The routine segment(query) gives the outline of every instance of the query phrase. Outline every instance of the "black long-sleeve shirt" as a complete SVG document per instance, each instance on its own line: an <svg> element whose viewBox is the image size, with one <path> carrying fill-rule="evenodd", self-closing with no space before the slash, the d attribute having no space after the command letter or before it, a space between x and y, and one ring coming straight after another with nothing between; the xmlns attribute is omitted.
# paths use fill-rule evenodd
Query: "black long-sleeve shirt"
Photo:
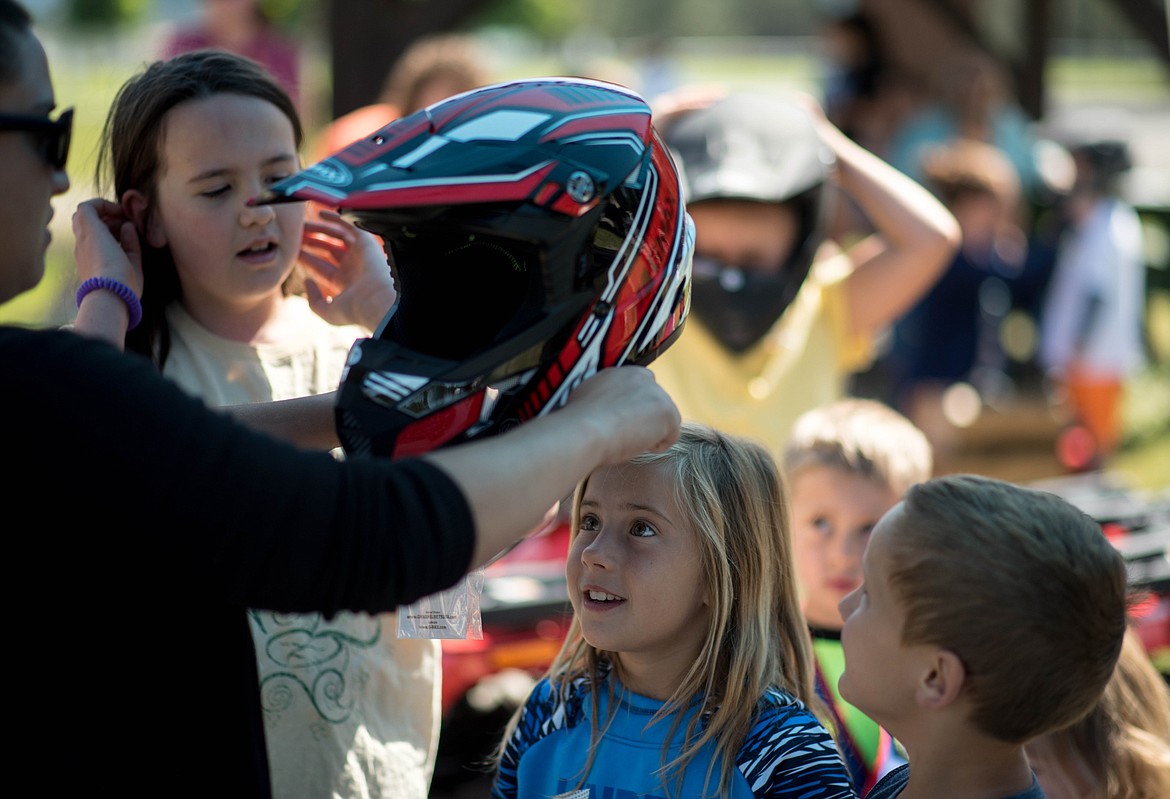
<svg viewBox="0 0 1170 799"><path fill-rule="evenodd" d="M247 429L184 393L145 361L69 332L0 327L0 394L4 455L1 526L6 547L8 689L4 712L8 733L6 768L19 771L38 795L199 796L269 796L269 782L253 646L246 617L247 607L293 612L386 611L452 585L469 568L475 528L465 497L445 473L422 460L336 460L326 453L301 450Z"/></svg>

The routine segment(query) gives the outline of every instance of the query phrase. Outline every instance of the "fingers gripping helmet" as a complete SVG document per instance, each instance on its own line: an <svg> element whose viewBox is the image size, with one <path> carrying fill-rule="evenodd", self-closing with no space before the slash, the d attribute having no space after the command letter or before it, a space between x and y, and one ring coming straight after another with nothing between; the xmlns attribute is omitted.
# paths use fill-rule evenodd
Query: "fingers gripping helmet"
<svg viewBox="0 0 1170 799"><path fill-rule="evenodd" d="M354 343L342 378L336 413L339 434L346 454L401 457L492 434L561 406L574 386L603 367L649 363L678 337L689 309L693 226L684 210L676 167L651 124L650 109L638 95L615 85L578 79L544 78L497 84L457 95L394 122L271 188L258 202L312 200L332 207L384 241L400 298L371 337Z"/></svg>

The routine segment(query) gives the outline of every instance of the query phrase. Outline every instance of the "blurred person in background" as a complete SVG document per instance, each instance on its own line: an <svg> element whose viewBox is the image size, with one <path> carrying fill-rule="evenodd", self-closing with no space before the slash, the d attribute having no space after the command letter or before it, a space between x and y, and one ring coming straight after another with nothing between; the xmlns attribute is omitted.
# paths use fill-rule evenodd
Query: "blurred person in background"
<svg viewBox="0 0 1170 799"><path fill-rule="evenodd" d="M290 96L297 107L301 107L300 44L279 30L266 12L262 0L200 0L201 16L194 22L176 27L164 41L160 55L164 59L181 53L210 48L221 49L252 59L268 70Z"/></svg>
<svg viewBox="0 0 1170 799"><path fill-rule="evenodd" d="M999 342L999 327L1010 304L1010 284L1023 271L1027 247L1026 235L1018 223L1021 207L1020 183L1009 159L997 146L978 140L959 139L924 150L922 170L924 183L941 199L958 220L962 233L962 244L942 276L918 302L894 324L885 361L889 382L887 402L921 423L919 409L924 403L935 404L949 387L958 382L968 382L986 396L1001 393L1006 376L1006 356Z"/></svg>
<svg viewBox="0 0 1170 799"><path fill-rule="evenodd" d="M891 71L878 28L872 18L862 8L853 8L846 12L825 12L819 27L823 53L822 97L826 116L845 134L872 152L882 153L892 121L892 106L886 97Z"/></svg>
<svg viewBox="0 0 1170 799"><path fill-rule="evenodd" d="M472 36L460 33L436 33L419 38L393 63L377 100L341 116L329 123L319 134L312 149L312 160L320 160L393 121L450 96L484 85L490 81L486 55Z"/></svg>
<svg viewBox="0 0 1170 799"><path fill-rule="evenodd" d="M890 136L885 156L889 163L916 179L922 180L923 155L929 147L959 139L973 139L995 145L1005 153L1015 168L1022 192L1030 197L1038 180L1031 121L1013 94L1009 80L1001 64L986 53L974 51L959 55L950 65L942 68L946 78L933 92L934 98L907 115Z"/></svg>
<svg viewBox="0 0 1170 799"><path fill-rule="evenodd" d="M1088 468L1104 465L1120 445L1123 433L1123 403L1126 383L1147 361L1144 334L1145 302L1145 268L1142 227L1136 210L1121 195L1121 179L1132 166L1129 145L1123 140L1107 139L1079 143L1069 146L1077 169L1074 185L1064 204L1069 226L1059 244L1054 267L1041 308L1039 360L1056 389L1056 400L1067 407L1073 423L1089 433L1094 453L1082 466Z"/></svg>
<svg viewBox="0 0 1170 799"><path fill-rule="evenodd" d="M826 702L836 729L836 737L858 795L862 796L886 774L906 762L906 754L885 729L842 697L837 684L845 668L841 639L841 601L863 582L862 557L875 524L898 502L909 487L932 478L933 454L927 436L899 412L873 399L847 398L806 412L795 423L782 463L790 494L792 546L803 614L812 637L817 693Z"/></svg>

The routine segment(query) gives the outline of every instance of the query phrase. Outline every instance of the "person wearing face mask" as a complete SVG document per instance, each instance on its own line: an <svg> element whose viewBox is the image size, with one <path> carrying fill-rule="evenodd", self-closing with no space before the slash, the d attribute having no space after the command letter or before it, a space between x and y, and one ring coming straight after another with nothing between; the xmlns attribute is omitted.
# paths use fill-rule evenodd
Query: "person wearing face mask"
<svg viewBox="0 0 1170 799"><path fill-rule="evenodd" d="M696 233L690 324L675 346L651 367L684 416L759 440L776 454L782 453L792 424L802 412L847 396L849 375L868 366L877 336L932 286L957 250L961 235L955 218L929 191L848 138L830 122L812 98L691 87L657 100L655 122L679 164ZM862 222L859 234L841 242L826 236L838 212Z"/></svg>

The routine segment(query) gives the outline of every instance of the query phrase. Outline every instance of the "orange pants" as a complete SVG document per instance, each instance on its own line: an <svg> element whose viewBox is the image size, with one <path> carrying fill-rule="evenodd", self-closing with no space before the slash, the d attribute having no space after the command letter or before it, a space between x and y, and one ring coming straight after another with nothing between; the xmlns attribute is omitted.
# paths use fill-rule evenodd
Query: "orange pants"
<svg viewBox="0 0 1170 799"><path fill-rule="evenodd" d="M1085 426L1097 441L1101 456L1111 455L1120 443L1122 431L1122 404L1125 384L1121 378L1090 374L1082 370L1071 370L1063 379L1063 385L1076 420Z"/></svg>

